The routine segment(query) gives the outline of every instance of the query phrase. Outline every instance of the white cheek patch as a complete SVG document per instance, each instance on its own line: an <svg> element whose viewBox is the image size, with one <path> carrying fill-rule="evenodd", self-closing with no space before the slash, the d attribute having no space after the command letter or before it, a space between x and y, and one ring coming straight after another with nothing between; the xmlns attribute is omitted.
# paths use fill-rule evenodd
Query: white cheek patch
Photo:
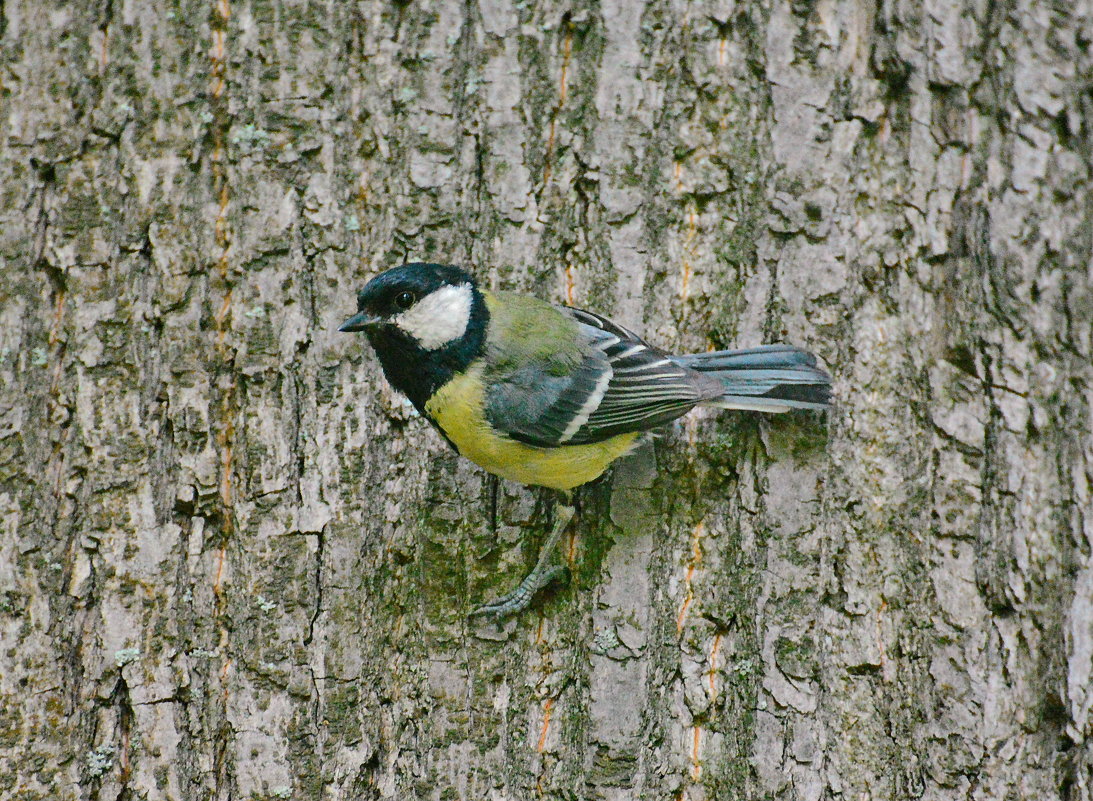
<svg viewBox="0 0 1093 801"><path fill-rule="evenodd" d="M394 324L417 340L421 347L427 350L435 350L463 336L469 323L472 303L472 289L469 283L457 286L444 286L426 296L411 308L390 319Z"/></svg>

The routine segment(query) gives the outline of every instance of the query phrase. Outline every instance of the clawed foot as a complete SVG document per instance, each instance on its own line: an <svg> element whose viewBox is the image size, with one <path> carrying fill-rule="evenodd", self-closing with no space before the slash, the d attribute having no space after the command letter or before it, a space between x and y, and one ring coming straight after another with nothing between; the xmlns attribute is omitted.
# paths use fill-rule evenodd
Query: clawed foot
<svg viewBox="0 0 1093 801"><path fill-rule="evenodd" d="M536 594L542 589L566 572L566 568L560 565L553 565L540 572L535 570L510 592L491 602L481 606L470 613L469 617L486 617L494 621L498 621L521 612L528 607Z"/></svg>
<svg viewBox="0 0 1093 801"><path fill-rule="evenodd" d="M566 572L566 567L551 563L556 544L576 512L570 504L559 504L556 508L556 519L553 529L542 547L536 564L531 573L518 584L513 590L501 597L476 609L468 615L472 618L481 616L497 621L519 613L526 609L539 591Z"/></svg>

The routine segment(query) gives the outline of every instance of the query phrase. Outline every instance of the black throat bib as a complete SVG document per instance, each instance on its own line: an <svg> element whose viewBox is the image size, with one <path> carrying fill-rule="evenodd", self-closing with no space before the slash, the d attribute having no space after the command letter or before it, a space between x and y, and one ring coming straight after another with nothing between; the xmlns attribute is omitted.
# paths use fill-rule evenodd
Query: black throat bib
<svg viewBox="0 0 1093 801"><path fill-rule="evenodd" d="M489 314L482 295L475 289L467 328L462 336L437 349L429 350L422 348L416 339L394 325L386 324L368 328L365 334L380 361L386 378L391 385L404 394L421 414L426 416L425 404L433 394L456 374L464 371L484 351Z"/></svg>

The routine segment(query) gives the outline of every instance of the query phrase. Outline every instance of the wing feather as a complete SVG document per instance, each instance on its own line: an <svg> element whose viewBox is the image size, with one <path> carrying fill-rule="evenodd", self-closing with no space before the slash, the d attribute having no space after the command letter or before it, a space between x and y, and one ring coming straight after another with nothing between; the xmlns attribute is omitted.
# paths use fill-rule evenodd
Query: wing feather
<svg viewBox="0 0 1093 801"><path fill-rule="evenodd" d="M600 330L608 333L618 341L604 341L599 346L607 358L612 374L605 393L595 408L570 440L574 443L599 441L622 433L648 430L681 416L702 401L715 397L721 392L720 385L700 374L671 360L668 354L650 345L631 331L603 317L583 310L567 308L568 312L588 331Z"/></svg>
<svg viewBox="0 0 1093 801"><path fill-rule="evenodd" d="M721 395L721 383L671 359L668 354L649 345L628 329L590 312L566 307L560 310L572 323L582 356L576 367L559 371L547 360L535 360L491 374L487 396L487 417L494 427L518 441L542 447L584 444L601 441L620 434L648 430L678 417L700 403Z"/></svg>

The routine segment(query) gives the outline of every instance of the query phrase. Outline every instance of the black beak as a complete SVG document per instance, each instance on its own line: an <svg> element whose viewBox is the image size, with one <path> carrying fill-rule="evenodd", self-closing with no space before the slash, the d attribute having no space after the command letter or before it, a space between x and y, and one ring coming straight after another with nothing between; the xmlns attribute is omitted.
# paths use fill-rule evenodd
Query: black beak
<svg viewBox="0 0 1093 801"><path fill-rule="evenodd" d="M358 332L364 330L369 326L381 322L381 318L375 316L363 311L361 311L344 322L338 329L339 332Z"/></svg>

